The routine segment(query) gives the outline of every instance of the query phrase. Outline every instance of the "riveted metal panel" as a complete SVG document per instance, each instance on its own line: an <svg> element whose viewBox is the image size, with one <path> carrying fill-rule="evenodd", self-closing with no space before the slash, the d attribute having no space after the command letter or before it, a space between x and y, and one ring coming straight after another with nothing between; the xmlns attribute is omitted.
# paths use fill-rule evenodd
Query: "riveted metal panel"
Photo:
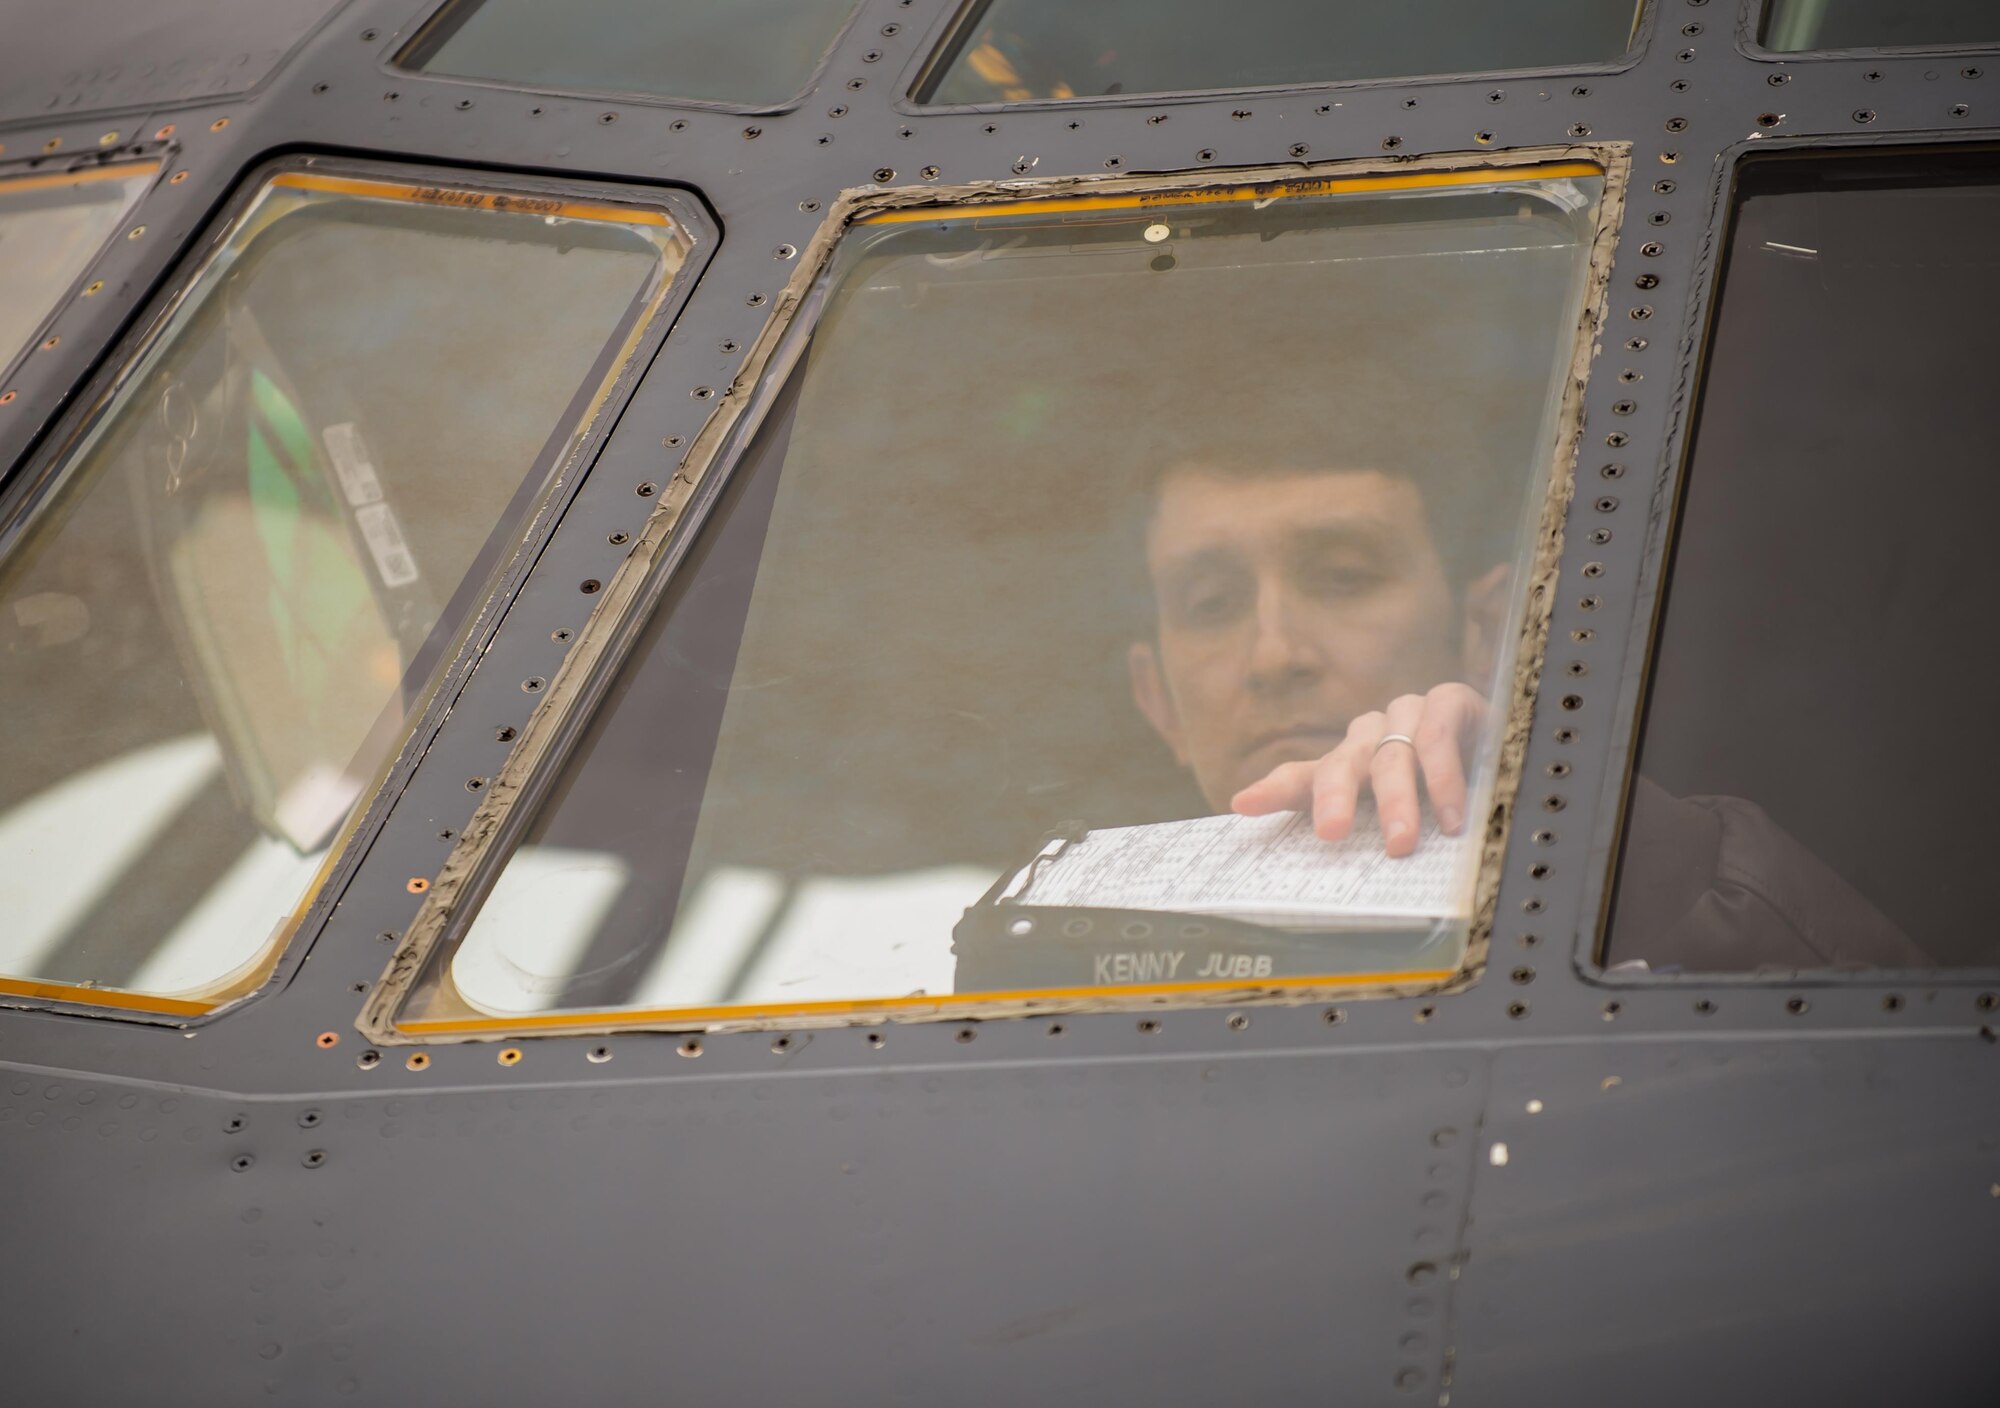
<svg viewBox="0 0 2000 1408"><path fill-rule="evenodd" d="M1995 1048L1978 1039L1625 1044L1581 1053L1544 1048L1511 1050L1495 1062L1459 1288L1454 1403L1674 1405L1695 1401L1860 1403L1899 1399L1951 1405L1985 1401L1974 1387L1991 1374L1982 1325L1997 1288L2000 1110L1991 1099Z"/></svg>
<svg viewBox="0 0 2000 1408"><path fill-rule="evenodd" d="M414 742L365 854L269 992L188 1031L51 1012L0 1011L0 1177L14 1198L0 1343L11 1373L46 1402L183 1401L414 1399L548 1401L558 1364L583 1377L565 1399L675 1395L728 1401L772 1390L968 1401L1067 1399L1434 1401L1448 1369L1454 1403L1645 1402L1657 1383L1716 1404L1796 1399L1788 1368L1832 1403L1887 1362L1916 1363L1919 1318L1955 1335L1996 1286L1978 1253L1991 1221L1992 1024L2000 976L1975 972L1614 983L1590 963L1733 162L1777 141L1829 146L1991 140L2000 134L2000 50L1775 57L1754 51L1754 4L1655 0L1627 62L1602 71L1444 79L955 112L919 110L905 96L955 4L867 0L806 98L780 115L522 93L394 71L389 62L431 5L351 0L243 95L146 97L114 121L81 104L0 124L4 161L164 143L169 171L89 274L104 290L63 308L0 395L0 464L23 465L245 170L301 147L443 166L674 188L715 214L716 252L532 569L507 591L479 661ZM475 806L464 780L496 773L533 703L520 681L552 675L591 604L577 584L610 578L660 485L721 401L774 392L737 379L789 270L842 190L1485 151L1586 141L1632 144L1635 172L1586 414L1544 672L1484 979L1458 994L1310 1007L1163 1013L1152 1031L1115 1012L1048 1019L795 1034L587 1037L371 1052L354 1027L368 988ZM1446 1219L1439 1310L1451 1333L1405 1350L1408 1266L1430 1133L1486 1125L1481 1164L1470 1229ZM1981 1370L1951 1342L1909 1378L1935 1402L1983 1402ZM1862 1284L1915 1287L1916 1311L1867 1334ZM1612 1295L1627 1264L1664 1272L1647 1296ZM1824 1320L1779 1316L1784 1296L1812 1297ZM242 1112L255 1148L222 1129Z"/></svg>

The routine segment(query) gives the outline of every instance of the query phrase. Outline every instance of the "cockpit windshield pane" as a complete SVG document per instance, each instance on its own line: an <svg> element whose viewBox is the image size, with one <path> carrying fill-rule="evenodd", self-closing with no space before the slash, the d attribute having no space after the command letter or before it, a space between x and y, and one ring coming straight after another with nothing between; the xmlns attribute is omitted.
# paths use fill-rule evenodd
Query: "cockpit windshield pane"
<svg viewBox="0 0 2000 1408"><path fill-rule="evenodd" d="M1762 47L1778 52L1990 43L2000 39L2000 7L1987 0L1768 0L1759 36Z"/></svg>
<svg viewBox="0 0 2000 1408"><path fill-rule="evenodd" d="M621 93L758 108L785 104L801 93L857 5L855 0L631 0L452 0L428 23L398 60L402 66L435 75L502 82L512 86L583 92Z"/></svg>
<svg viewBox="0 0 2000 1408"><path fill-rule="evenodd" d="M113 236L159 169L157 162L138 161L65 172L42 172L0 178L0 370L12 363L96 255Z"/></svg>
<svg viewBox="0 0 2000 1408"><path fill-rule="evenodd" d="M1995 830L1987 811L2000 771L1983 746L1999 681L1989 649L1996 603L1991 538L2000 507L1990 335L2000 296L1990 275L2000 240L2000 152L1823 153L1752 159L1740 168L1724 275L1680 504L1605 951L1606 964L1693 972L1991 965L2000 955L1977 876L1989 870Z"/></svg>
<svg viewBox="0 0 2000 1408"><path fill-rule="evenodd" d="M1223 8L1204 0L975 0L958 24L919 98L935 104L975 104L1272 86L1294 86L1373 79L1603 64L1624 55L1637 24L1636 0L1534 0L1508 5L1486 0L1407 0L1366 4L1334 0L1238 0Z"/></svg>
<svg viewBox="0 0 2000 1408"><path fill-rule="evenodd" d="M1604 174L1572 162L879 213L849 230L810 349L540 812L462 940L404 1012L408 1030L444 1030L618 1007L737 1017L874 1008L942 1010L995 993L1205 994L1275 983L1439 983L1461 965L1538 528L1543 518ZM1310 774L1335 753L1354 791L1314 802Z"/></svg>
<svg viewBox="0 0 2000 1408"><path fill-rule="evenodd" d="M574 402L598 394L683 257L683 236L663 212L470 187L457 188L323 168L282 170L261 183L173 312L46 480L51 488L11 531L0 577L0 847L0 971L7 989L93 1000L108 988L200 1008L260 978L388 758L575 426Z"/></svg>

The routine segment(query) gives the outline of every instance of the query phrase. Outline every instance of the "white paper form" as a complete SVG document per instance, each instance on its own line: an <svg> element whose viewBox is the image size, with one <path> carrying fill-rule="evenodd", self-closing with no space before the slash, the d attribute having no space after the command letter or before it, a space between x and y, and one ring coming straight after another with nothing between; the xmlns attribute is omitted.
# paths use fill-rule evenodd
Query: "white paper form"
<svg viewBox="0 0 2000 1408"><path fill-rule="evenodd" d="M1168 911L1216 916L1290 928L1344 927L1385 919L1464 917L1471 911L1470 867L1478 852L1469 835L1445 836L1428 815L1415 852L1407 858L1388 858L1374 807L1364 802L1349 838L1331 844L1314 836L1309 815L1290 811L1256 818L1225 815L1151 825L1096 830L1047 854L1026 884L1007 897L1022 904Z"/></svg>

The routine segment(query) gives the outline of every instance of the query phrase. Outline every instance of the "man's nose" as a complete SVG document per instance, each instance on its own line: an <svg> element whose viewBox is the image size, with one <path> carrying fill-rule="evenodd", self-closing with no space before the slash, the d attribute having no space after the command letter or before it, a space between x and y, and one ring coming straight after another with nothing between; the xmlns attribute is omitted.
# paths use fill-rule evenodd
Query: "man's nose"
<svg viewBox="0 0 2000 1408"><path fill-rule="evenodd" d="M1323 672L1323 664L1299 606L1280 588L1268 585L1259 590L1248 674L1251 687L1261 692L1282 692L1317 681Z"/></svg>

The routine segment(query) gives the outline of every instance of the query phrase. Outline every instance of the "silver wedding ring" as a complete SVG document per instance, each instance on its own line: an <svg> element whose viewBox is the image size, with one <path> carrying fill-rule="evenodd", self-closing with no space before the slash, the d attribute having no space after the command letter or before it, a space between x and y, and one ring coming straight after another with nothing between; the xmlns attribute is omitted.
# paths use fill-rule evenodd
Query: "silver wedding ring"
<svg viewBox="0 0 2000 1408"><path fill-rule="evenodd" d="M1399 733L1391 733L1383 737L1375 746L1374 753L1379 753L1382 748L1392 743L1402 743L1415 748L1414 740L1410 736Z"/></svg>

